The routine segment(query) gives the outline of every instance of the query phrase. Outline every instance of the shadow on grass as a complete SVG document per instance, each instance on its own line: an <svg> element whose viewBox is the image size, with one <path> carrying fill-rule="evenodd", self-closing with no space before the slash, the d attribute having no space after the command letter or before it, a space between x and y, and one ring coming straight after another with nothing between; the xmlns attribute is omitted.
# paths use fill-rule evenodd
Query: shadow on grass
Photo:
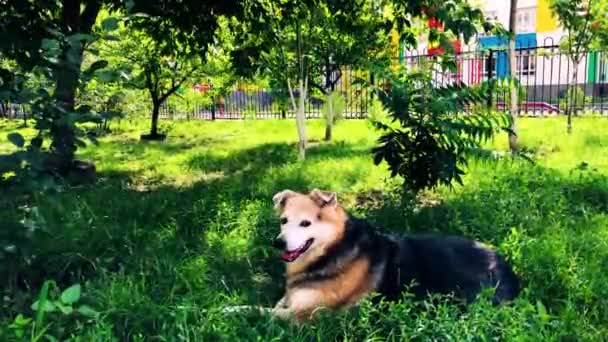
<svg viewBox="0 0 608 342"><path fill-rule="evenodd" d="M180 303L184 297L203 308L223 304L230 300L248 304L270 305L281 295L283 266L268 242L277 234L278 224L271 203L272 194L285 188L304 191L320 185L309 178L303 165L296 164L295 147L282 144L265 144L224 156L211 152L192 157L187 163L187 167L205 172L222 172L223 176L207 179L183 188L162 184L148 191L138 191L131 186L133 174L122 172L107 173L104 180L94 187L73 189L68 193L40 198L36 201L45 219L45 231L36 239L32 248L38 252L32 264L15 264L19 281L35 291L45 279L56 279L62 286L85 280L104 279L112 274L139 281L138 285L129 285L122 301L107 294L98 295L105 308L131 307L135 293L164 303L154 307L162 311ZM590 224L586 217L607 212L608 191L606 177L589 174L567 178L557 173L538 167L503 173L473 189L466 188L460 193L411 213L404 212L396 195L376 194L358 197L354 211L386 230L400 232L437 232L466 235L498 246L516 266L527 285L536 287L533 292L540 298L556 298L550 303L555 303L574 291L562 272L567 275L566 253L578 247L581 255L593 258L597 251L585 247L578 233ZM332 144L310 148L308 156L310 162L367 155L366 149L346 144ZM541 245L536 253L523 239L533 241L551 236L551 228L561 224L577 232L566 236L554 245ZM162 313L142 305L136 313L154 323ZM117 321L128 325L134 312L116 310ZM273 169L295 164L289 172L273 173ZM539 288L550 277L556 278L550 285ZM523 235L519 239L513 232L514 228Z"/></svg>
<svg viewBox="0 0 608 342"><path fill-rule="evenodd" d="M288 164L297 162L297 153L295 144L270 143L261 145L252 149L239 150L228 155L222 155L212 152L197 155L190 160L186 166L190 169L196 169L209 172L219 171L226 172L249 172L253 175L270 167ZM307 153L307 162L326 159L343 159L370 154L367 149L340 142L336 143L319 145L308 148Z"/></svg>
<svg viewBox="0 0 608 342"><path fill-rule="evenodd" d="M194 275L185 281L174 266L195 262L197 258L204 257L207 271L199 275L200 279L207 279L204 286L208 290L241 293L249 303L272 303L280 293L282 265L269 243L277 232L278 223L274 217L271 200L272 194L285 188L305 191L318 184L312 184L301 166L280 179L266 172L271 168L296 162L295 147L283 144L265 144L222 157L212 153L193 157L186 165L204 172L222 171L226 175L201 181L186 188L160 184L146 191L139 191L133 185L133 173L113 171L101 174L102 181L92 187L72 188L69 192L40 197L37 204L44 219L44 226L32 243L31 249L37 251L35 257L26 264L19 262L19 256L12 262L13 280L5 280L4 287L16 283L23 289L35 291L45 279L53 279L63 286L111 272L129 275L144 274L144 280L160 296L177 293L189 287ZM308 155L309 160L344 158L366 154L366 150L339 143L311 148ZM176 147L152 143L145 148L164 148L169 154ZM232 229L241 229L247 238L231 234ZM19 220L20 213L14 211L9 219L15 222ZM269 187L258 185L263 180L270 178ZM140 146L133 148L143 155L147 151Z"/></svg>

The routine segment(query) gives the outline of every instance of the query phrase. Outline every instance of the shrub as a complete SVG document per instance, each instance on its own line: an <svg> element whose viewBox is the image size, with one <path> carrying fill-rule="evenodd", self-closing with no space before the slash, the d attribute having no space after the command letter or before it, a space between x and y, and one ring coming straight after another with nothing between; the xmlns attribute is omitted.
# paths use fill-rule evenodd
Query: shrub
<svg viewBox="0 0 608 342"><path fill-rule="evenodd" d="M482 149L481 144L489 139L501 128L508 126L508 119L506 115L483 110L467 113L468 108L484 102L488 96L488 84L475 88L459 85L436 86L433 81L430 67L408 73L387 75L391 85L388 90L378 90L379 97L385 107L389 110L391 119L399 124L398 128L379 121L375 121L375 126L384 133L379 140L379 145L372 150L376 166L383 161L387 162L392 177L402 176L404 190L415 193L426 188L432 188L440 184L451 185L453 181L461 184L467 162L466 157L472 154L483 155L491 155Z"/></svg>

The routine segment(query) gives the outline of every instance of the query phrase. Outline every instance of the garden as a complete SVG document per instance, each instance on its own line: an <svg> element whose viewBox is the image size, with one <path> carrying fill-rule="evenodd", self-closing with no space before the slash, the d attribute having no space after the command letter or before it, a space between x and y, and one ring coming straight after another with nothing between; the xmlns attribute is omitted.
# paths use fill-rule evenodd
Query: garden
<svg viewBox="0 0 608 342"><path fill-rule="evenodd" d="M508 36L510 31L485 19L481 10L463 1L211 1L207 2L162 0L153 4L141 1L62 1L34 2L8 1L0 14L0 341L213 341L217 340L364 341L603 341L608 335L608 120L598 112L576 112L576 105L561 97L566 115L519 117L517 107L520 84L515 77L478 83L437 83L436 73L458 70L450 47L455 36L466 40L483 31ZM311 321L300 324L252 311L226 312L231 305L273 306L285 291L284 265L272 242L281 226L271 197L283 189L306 192L315 188L336 191L340 203L349 213L367 220L382 233L460 235L483 242L504 256L521 280L522 291L513 302L493 306L489 290L468 306L455 305L448 294L415 301L406 290L397 302L363 300L355 309L321 312ZM427 38L447 51L413 68L394 64L394 51L386 46L395 31L404 46L414 46ZM586 9L594 19L591 26L588 49L606 41L606 5L600 2ZM577 7L574 2L556 1L552 7L564 22ZM497 110L491 99L498 86L505 93L504 108ZM578 98L579 85L565 84L566 94ZM441 29L425 25L429 17L442 23Z"/></svg>

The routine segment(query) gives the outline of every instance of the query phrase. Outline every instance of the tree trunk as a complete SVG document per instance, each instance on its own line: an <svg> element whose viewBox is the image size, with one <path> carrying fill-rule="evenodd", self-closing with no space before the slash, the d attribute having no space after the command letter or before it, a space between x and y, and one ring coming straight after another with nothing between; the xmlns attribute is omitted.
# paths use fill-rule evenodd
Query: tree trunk
<svg viewBox="0 0 608 342"><path fill-rule="evenodd" d="M299 140L298 147L298 160L304 160L305 158L307 140L306 136L305 115L305 107L307 95L307 89L308 85L304 63L304 57L302 49L302 41L301 24L299 19L296 24L297 32L297 53L299 68L299 78L298 82L299 90L299 102L298 109L296 113L296 122Z"/></svg>
<svg viewBox="0 0 608 342"><path fill-rule="evenodd" d="M298 109L296 113L296 122L298 133L299 140L298 147L298 160L305 160L306 147L307 143L306 134L305 117L305 113L306 91L307 91L304 80L300 79L299 82L299 94L300 92Z"/></svg>
<svg viewBox="0 0 608 342"><path fill-rule="evenodd" d="M153 103L153 108L152 113L150 133L141 135L141 140L162 141L166 138L166 135L158 132L158 122L160 110L161 103L163 102L155 100Z"/></svg>
<svg viewBox="0 0 608 342"><path fill-rule="evenodd" d="M573 76L569 86L567 90L567 97L566 95L567 101L567 133L570 134L572 133L572 116L577 100L576 85L577 81L578 69L580 62L573 60Z"/></svg>
<svg viewBox="0 0 608 342"><path fill-rule="evenodd" d="M332 138L332 133L334 118L332 93L329 93L327 97L328 105L328 111L326 120L325 141L330 141Z"/></svg>
<svg viewBox="0 0 608 342"><path fill-rule="evenodd" d="M510 3L509 29L510 33L509 47L508 51L509 59L509 74L511 79L509 88L510 90L510 116L511 122L510 129L508 133L508 138L510 151L513 153L517 152L518 148L518 131L517 127L518 111L518 87L516 83L517 78L516 75L516 63L515 46L516 24L517 4L517 0L511 0Z"/></svg>
<svg viewBox="0 0 608 342"><path fill-rule="evenodd" d="M75 153L77 148L75 129L69 121L61 118L54 118L50 131L52 139L50 149L52 154L51 158L54 171L64 175L70 169L75 157ZM55 92L54 96L58 105L62 108L64 112L70 113L74 111L75 105L75 98L79 80L82 57L82 50L79 50L79 62L75 64L68 61L65 52L62 61L62 68L55 70Z"/></svg>
<svg viewBox="0 0 608 342"><path fill-rule="evenodd" d="M58 68L54 70L55 86L54 98L63 111L69 113L74 111L76 93L79 83L84 45L80 43L74 43L74 46L68 46L64 48ZM75 167L76 137L74 124L60 117L54 117L50 131L52 139L51 148L51 155L48 161L48 166L55 172L65 174ZM78 0L63 0L61 17L63 34L72 35L78 33L90 33L101 8L101 1L90 1L85 4ZM68 56L71 48L72 61ZM62 116L66 114L56 113ZM94 168L91 163L90 167Z"/></svg>
<svg viewBox="0 0 608 342"><path fill-rule="evenodd" d="M324 140L327 141L331 141L333 135L332 132L333 128L332 125L328 124L326 127L325 132L325 136Z"/></svg>
<svg viewBox="0 0 608 342"><path fill-rule="evenodd" d="M153 105L151 124L150 136L153 137L157 137L158 135L158 121L160 109L160 105L156 100Z"/></svg>

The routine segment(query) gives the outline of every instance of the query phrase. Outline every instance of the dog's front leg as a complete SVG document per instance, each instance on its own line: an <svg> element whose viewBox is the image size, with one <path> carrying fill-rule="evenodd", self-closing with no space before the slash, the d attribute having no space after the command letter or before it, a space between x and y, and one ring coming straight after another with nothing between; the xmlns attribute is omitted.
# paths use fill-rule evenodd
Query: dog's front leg
<svg viewBox="0 0 608 342"><path fill-rule="evenodd" d="M283 296L276 304L274 307L274 309L285 308L287 307L287 301L286 296Z"/></svg>
<svg viewBox="0 0 608 342"><path fill-rule="evenodd" d="M288 307L288 303L287 298L286 296L283 296L277 303L273 309L271 310L271 314L276 317L282 319L289 319L293 314L292 310Z"/></svg>

